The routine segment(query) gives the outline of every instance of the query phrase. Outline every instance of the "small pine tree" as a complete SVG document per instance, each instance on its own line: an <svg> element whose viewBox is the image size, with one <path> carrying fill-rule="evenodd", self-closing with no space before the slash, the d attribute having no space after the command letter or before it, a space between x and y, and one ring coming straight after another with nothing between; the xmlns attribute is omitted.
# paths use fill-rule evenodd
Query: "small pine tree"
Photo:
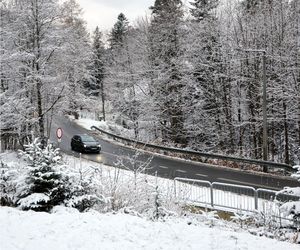
<svg viewBox="0 0 300 250"><path fill-rule="evenodd" d="M13 201L13 195L15 191L15 185L13 185L12 181L18 174L19 173L15 170L11 169L8 165L1 161L0 164L0 206L13 206L14 202Z"/></svg>
<svg viewBox="0 0 300 250"><path fill-rule="evenodd" d="M67 192L65 184L67 181L58 170L57 167L62 165L61 157L59 154L59 149L54 149L50 143L43 149L38 139L35 139L32 144L26 146L24 152L20 152L28 164L27 166L28 170L27 175L25 180L27 185L25 190L19 191L19 195L17 203L21 209L26 210L31 209L37 211L50 211L55 206L63 203L66 197Z"/></svg>
<svg viewBox="0 0 300 250"><path fill-rule="evenodd" d="M98 204L104 204L108 203L108 199L101 194L99 194L98 189L100 184L95 184L97 183L94 179L96 176L97 171L94 170L89 173L83 173L80 171L69 176L68 186L67 191L68 189L68 195L66 198L64 203L66 206L75 208L81 212L84 212Z"/></svg>

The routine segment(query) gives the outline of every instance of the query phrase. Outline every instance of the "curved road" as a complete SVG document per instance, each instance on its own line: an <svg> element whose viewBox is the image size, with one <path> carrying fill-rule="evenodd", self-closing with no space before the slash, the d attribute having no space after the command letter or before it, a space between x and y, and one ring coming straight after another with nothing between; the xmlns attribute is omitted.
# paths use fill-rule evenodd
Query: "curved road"
<svg viewBox="0 0 300 250"><path fill-rule="evenodd" d="M176 159L155 154L141 152L133 149L104 140L100 135L96 135L91 131L86 130L68 119L63 117L54 119L50 138L51 141L57 141L55 134L56 129L60 126L63 130L64 134L61 142L59 146L65 153L72 153L70 146L71 137L75 134L89 133L99 140L102 146L101 154L83 154L83 157L90 160L100 162L108 165L121 167L120 165L128 169L136 169L148 162L145 172L149 174L154 174L157 172L158 176L172 179L176 177L181 177L195 179L207 180L211 182L222 182L243 185L252 186L256 188L262 188L280 190L286 186L294 187L300 185L297 181L289 177L272 176L265 174L257 174L246 172L239 170L235 170L222 167L213 166L206 164ZM79 153L73 152L76 157Z"/></svg>

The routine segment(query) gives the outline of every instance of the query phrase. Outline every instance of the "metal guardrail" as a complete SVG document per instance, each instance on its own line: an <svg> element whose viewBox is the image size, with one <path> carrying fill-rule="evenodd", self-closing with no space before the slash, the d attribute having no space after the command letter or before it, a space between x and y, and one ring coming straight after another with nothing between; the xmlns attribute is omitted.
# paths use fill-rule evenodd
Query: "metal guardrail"
<svg viewBox="0 0 300 250"><path fill-rule="evenodd" d="M131 143L137 145L142 146L145 148L149 148L159 150L166 152L171 152L190 155L190 156L203 157L209 159L216 159L230 161L234 162L250 164L275 168L283 169L289 171L293 171L294 169L290 165L282 163L278 163L253 159L240 158L236 157L228 156L217 154L212 154L190 150L186 150L175 148L166 147L157 145L151 144L130 139L117 135L111 133L103 130L95 126L91 126L91 129L94 129L113 138L115 140L117 139L127 143Z"/></svg>
<svg viewBox="0 0 300 250"><path fill-rule="evenodd" d="M262 189L258 189L248 186L239 185L216 182L212 182L200 180L191 179L176 177L174 180L175 197L182 201L213 209L218 209L224 211L228 211L261 212L265 214L268 213L276 221L281 224L285 222L293 223L292 219L282 215L279 208L282 203L289 201L299 201L300 197L298 196L280 193L274 190Z"/></svg>

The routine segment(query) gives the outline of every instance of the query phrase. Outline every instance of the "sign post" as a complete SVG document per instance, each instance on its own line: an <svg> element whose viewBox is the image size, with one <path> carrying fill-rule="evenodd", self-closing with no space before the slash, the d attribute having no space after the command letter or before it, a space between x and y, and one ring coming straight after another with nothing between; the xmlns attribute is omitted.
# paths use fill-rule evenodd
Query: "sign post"
<svg viewBox="0 0 300 250"><path fill-rule="evenodd" d="M63 130L59 127L58 129L57 127L56 134L58 141L58 148L61 141L61 139L63 135Z"/></svg>

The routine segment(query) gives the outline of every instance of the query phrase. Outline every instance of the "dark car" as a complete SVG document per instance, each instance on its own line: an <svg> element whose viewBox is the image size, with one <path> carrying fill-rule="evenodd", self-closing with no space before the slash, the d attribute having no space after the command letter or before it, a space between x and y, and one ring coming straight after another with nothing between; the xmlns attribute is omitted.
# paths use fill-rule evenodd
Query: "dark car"
<svg viewBox="0 0 300 250"><path fill-rule="evenodd" d="M100 153L101 149L101 147L100 143L91 136L86 134L83 134L79 135L74 135L71 140L71 149L75 151L78 151L84 153L89 153L87 152L96 153Z"/></svg>

